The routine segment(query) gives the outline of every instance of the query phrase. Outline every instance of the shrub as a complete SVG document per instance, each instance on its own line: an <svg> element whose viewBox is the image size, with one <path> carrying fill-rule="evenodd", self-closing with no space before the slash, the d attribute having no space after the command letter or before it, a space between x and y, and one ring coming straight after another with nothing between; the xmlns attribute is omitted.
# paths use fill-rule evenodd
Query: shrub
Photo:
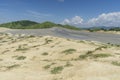
<svg viewBox="0 0 120 80"><path fill-rule="evenodd" d="M114 61L112 63L113 65L120 66L120 62Z"/></svg>
<svg viewBox="0 0 120 80"><path fill-rule="evenodd" d="M54 67L51 71L52 74L56 74L60 73L63 69L63 66L57 66L59 67Z"/></svg>
<svg viewBox="0 0 120 80"><path fill-rule="evenodd" d="M48 65L44 66L44 69L46 69L50 68L51 65Z"/></svg>
<svg viewBox="0 0 120 80"><path fill-rule="evenodd" d="M21 66L18 64L13 64L15 65L7 66L7 69L10 69L8 70Z"/></svg>
<svg viewBox="0 0 120 80"><path fill-rule="evenodd" d="M29 49L27 48L25 48L20 45L19 45L17 49L15 50L18 51L24 51Z"/></svg>
<svg viewBox="0 0 120 80"><path fill-rule="evenodd" d="M46 37L44 45L48 44L53 41L51 40L47 38Z"/></svg>
<svg viewBox="0 0 120 80"><path fill-rule="evenodd" d="M49 53L46 52L42 53L42 55L49 55L47 54Z"/></svg>
<svg viewBox="0 0 120 80"><path fill-rule="evenodd" d="M24 56L19 56L15 59L19 60L23 60L27 58Z"/></svg>
<svg viewBox="0 0 120 80"><path fill-rule="evenodd" d="M77 50L74 49L68 49L61 52L63 53L67 54L65 55L71 54Z"/></svg>
<svg viewBox="0 0 120 80"><path fill-rule="evenodd" d="M85 54L86 55L81 55L80 54L79 59L85 59L89 56Z"/></svg>
<svg viewBox="0 0 120 80"><path fill-rule="evenodd" d="M96 58L103 58L111 56L110 54L106 54L100 53L102 54L93 54L93 57Z"/></svg>
<svg viewBox="0 0 120 80"><path fill-rule="evenodd" d="M65 66L66 67L74 66L69 62L67 62Z"/></svg>

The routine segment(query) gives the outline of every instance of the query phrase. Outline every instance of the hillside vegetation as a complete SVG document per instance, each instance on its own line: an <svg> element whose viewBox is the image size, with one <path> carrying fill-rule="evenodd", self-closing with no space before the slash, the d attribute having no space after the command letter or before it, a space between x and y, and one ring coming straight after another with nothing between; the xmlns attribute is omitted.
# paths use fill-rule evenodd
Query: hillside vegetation
<svg viewBox="0 0 120 80"><path fill-rule="evenodd" d="M80 29L74 26L68 25L56 24L52 22L47 21L42 23L38 23L33 21L26 20L22 20L20 21L10 22L8 23L0 24L0 27L2 27L14 29L41 29L46 28L59 27L68 28L66 29L80 30Z"/></svg>
<svg viewBox="0 0 120 80"><path fill-rule="evenodd" d="M120 31L120 27L93 27L85 29L89 31L91 32L102 31Z"/></svg>

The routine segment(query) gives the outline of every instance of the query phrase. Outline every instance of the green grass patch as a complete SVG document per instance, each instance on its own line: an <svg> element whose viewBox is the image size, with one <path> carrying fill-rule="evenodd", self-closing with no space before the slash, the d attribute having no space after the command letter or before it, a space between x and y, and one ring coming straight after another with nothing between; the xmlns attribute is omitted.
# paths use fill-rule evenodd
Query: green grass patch
<svg viewBox="0 0 120 80"><path fill-rule="evenodd" d="M89 57L90 58L104 58L112 56L111 54L103 53L97 54L87 53L82 55L81 56L80 54L79 59L85 59Z"/></svg>
<svg viewBox="0 0 120 80"><path fill-rule="evenodd" d="M52 74L58 74L59 73L64 69L63 66L57 66L59 67L54 67L51 71Z"/></svg>
<svg viewBox="0 0 120 80"><path fill-rule="evenodd" d="M93 54L93 58L103 58L110 57L112 55L110 54L102 53L100 54Z"/></svg>
<svg viewBox="0 0 120 80"><path fill-rule="evenodd" d="M112 63L113 65L120 66L120 62L114 61Z"/></svg>
<svg viewBox="0 0 120 80"><path fill-rule="evenodd" d="M71 54L77 51L74 49L68 49L61 52L67 54L65 55Z"/></svg>
<svg viewBox="0 0 120 80"><path fill-rule="evenodd" d="M81 56L80 54L79 59L83 59L82 60L87 58L89 56L85 54L82 55Z"/></svg>
<svg viewBox="0 0 120 80"><path fill-rule="evenodd" d="M15 59L19 60L23 60L27 58L24 56L19 56Z"/></svg>

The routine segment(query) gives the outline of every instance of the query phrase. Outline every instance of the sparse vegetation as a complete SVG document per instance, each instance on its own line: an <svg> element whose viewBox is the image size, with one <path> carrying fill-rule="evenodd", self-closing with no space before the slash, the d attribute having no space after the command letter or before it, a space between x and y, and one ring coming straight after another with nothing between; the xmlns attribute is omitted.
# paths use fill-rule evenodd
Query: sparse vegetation
<svg viewBox="0 0 120 80"><path fill-rule="evenodd" d="M23 60L26 59L26 56L19 56L15 59L19 60Z"/></svg>
<svg viewBox="0 0 120 80"><path fill-rule="evenodd" d="M20 44L16 50L17 51L25 51L29 49L22 46Z"/></svg>
<svg viewBox="0 0 120 80"><path fill-rule="evenodd" d="M111 55L106 53L102 53L100 54L94 54L92 55L94 59L95 58L101 58L110 57Z"/></svg>
<svg viewBox="0 0 120 80"><path fill-rule="evenodd" d="M1 53L3 54L10 51L11 50L6 50Z"/></svg>
<svg viewBox="0 0 120 80"><path fill-rule="evenodd" d="M53 65L57 63L52 63L48 65L46 65L42 68L47 69L48 69Z"/></svg>
<svg viewBox="0 0 120 80"><path fill-rule="evenodd" d="M57 66L59 67L54 67L51 71L52 74L58 74L59 73L64 69L63 66Z"/></svg>
<svg viewBox="0 0 120 80"><path fill-rule="evenodd" d="M73 66L68 60L65 65L65 67L68 67Z"/></svg>
<svg viewBox="0 0 120 80"><path fill-rule="evenodd" d="M47 38L46 37L45 42L44 44L48 44L53 41L51 40Z"/></svg>
<svg viewBox="0 0 120 80"><path fill-rule="evenodd" d="M113 61L112 63L113 65L120 66L120 62L117 61Z"/></svg>
<svg viewBox="0 0 120 80"><path fill-rule="evenodd" d="M42 55L49 55L47 54L49 53L46 52L42 53Z"/></svg>
<svg viewBox="0 0 120 80"><path fill-rule="evenodd" d="M61 52L67 54L65 55L71 54L77 51L74 49L68 49Z"/></svg>
<svg viewBox="0 0 120 80"><path fill-rule="evenodd" d="M90 52L89 54L87 51L87 53L79 56L79 59L85 59L89 57L90 58L104 58L112 56L111 54L105 53L93 54Z"/></svg>
<svg viewBox="0 0 120 80"><path fill-rule="evenodd" d="M9 70L10 70L17 67L21 67L20 66L19 64L13 64L15 65L7 66L8 71Z"/></svg>
<svg viewBox="0 0 120 80"><path fill-rule="evenodd" d="M46 69L50 68L51 65L48 65L44 66L44 69Z"/></svg>
<svg viewBox="0 0 120 80"><path fill-rule="evenodd" d="M79 59L83 59L82 60L87 58L89 56L85 54L86 55L82 54L84 55L81 55L80 54Z"/></svg>

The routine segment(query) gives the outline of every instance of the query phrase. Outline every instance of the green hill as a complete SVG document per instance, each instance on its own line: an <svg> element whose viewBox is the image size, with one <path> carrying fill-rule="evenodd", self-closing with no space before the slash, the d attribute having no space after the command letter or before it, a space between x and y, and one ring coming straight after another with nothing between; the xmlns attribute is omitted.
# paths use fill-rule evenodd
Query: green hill
<svg viewBox="0 0 120 80"><path fill-rule="evenodd" d="M4 27L14 29L39 29L48 28L57 27L61 27L74 30L79 30L81 29L74 26L68 25L56 24L52 22L47 21L42 23L38 23L33 21L26 20L22 20L20 21L10 22L8 23L0 24L0 27Z"/></svg>
<svg viewBox="0 0 120 80"><path fill-rule="evenodd" d="M39 23L27 20L22 20L20 21L10 22L8 23L0 24L0 27L4 27L14 29L24 29L29 27L27 26L31 26Z"/></svg>

